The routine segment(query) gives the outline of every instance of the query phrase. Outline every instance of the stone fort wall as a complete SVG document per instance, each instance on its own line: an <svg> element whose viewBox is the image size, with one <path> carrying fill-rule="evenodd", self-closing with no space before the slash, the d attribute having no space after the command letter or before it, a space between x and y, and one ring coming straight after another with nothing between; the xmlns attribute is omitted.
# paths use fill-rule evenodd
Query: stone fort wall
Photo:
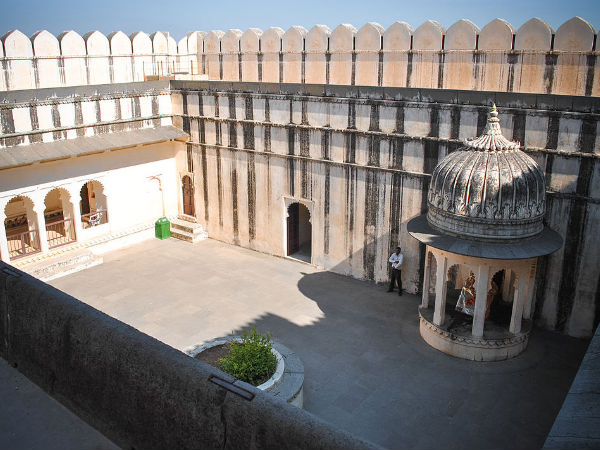
<svg viewBox="0 0 600 450"><path fill-rule="evenodd" d="M3 35L0 50L0 90L138 81L149 75L172 75L177 72L203 74L212 80L405 87L562 94L600 96L600 61L598 57L598 36L594 27L582 18L574 17L555 30L542 20L533 18L517 29L503 19L497 19L480 28L464 18L446 29L434 21L428 21L415 29L405 22L396 22L386 29L375 23L367 23L358 30L352 25L342 24L331 30L325 25L316 25L309 30L297 25L286 31L280 28L237 30L193 31L177 43L168 33L158 32L149 35L139 31L129 36L120 31L105 36L96 30L81 36L71 30L56 37L46 31L37 32L30 38L16 30Z"/></svg>
<svg viewBox="0 0 600 450"><path fill-rule="evenodd" d="M492 102L497 104L505 137L523 142L525 151L534 158L547 174L547 224L562 235L566 243L560 251L540 261L536 289L538 324L576 336L590 336L598 318L600 271L598 264L600 223L600 135L598 127L600 104L596 99L563 96L321 85L171 81L174 123L189 134L195 186L196 216L213 238L276 255L285 256L285 227L287 204L296 201L306 204L311 213L313 263L331 271L383 283L389 281L387 258L397 244L402 246L406 261L403 270L404 287L413 292L421 289L425 250L405 231L408 220L427 211L426 197L430 175L439 161L460 145L463 139L481 134Z"/></svg>

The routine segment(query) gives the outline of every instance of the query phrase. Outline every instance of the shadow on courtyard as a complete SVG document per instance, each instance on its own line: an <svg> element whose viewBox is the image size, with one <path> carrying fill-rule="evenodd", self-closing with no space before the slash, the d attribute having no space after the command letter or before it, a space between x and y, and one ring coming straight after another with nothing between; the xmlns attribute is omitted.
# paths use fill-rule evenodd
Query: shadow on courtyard
<svg viewBox="0 0 600 450"><path fill-rule="evenodd" d="M297 285L301 293L316 303L325 316L311 325L299 326L271 313L247 324L246 328L255 325L260 332L270 332L272 337L295 351L305 364L305 408L322 418L357 435L389 448L435 448L441 445L449 449L528 449L541 448L559 410L587 347L586 341L534 328L528 348L522 355L507 361L486 363L461 360L444 354L428 346L419 336L417 308L420 300L417 296L386 293L386 287L329 272L304 274Z"/></svg>

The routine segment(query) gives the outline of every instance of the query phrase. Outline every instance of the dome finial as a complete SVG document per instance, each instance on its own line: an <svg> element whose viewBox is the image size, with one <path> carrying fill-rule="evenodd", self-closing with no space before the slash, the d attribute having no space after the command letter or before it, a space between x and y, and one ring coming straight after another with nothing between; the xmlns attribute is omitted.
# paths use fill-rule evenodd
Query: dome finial
<svg viewBox="0 0 600 450"><path fill-rule="evenodd" d="M520 148L520 143L510 141L502 135L496 104L494 103L489 113L486 127L482 135L478 137L465 140L465 146L478 150L489 151L514 150Z"/></svg>

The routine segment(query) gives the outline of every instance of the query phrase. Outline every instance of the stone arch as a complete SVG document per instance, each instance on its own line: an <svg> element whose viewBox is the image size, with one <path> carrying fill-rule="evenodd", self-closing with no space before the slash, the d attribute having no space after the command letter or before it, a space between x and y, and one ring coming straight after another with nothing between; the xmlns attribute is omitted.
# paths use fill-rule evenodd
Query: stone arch
<svg viewBox="0 0 600 450"><path fill-rule="evenodd" d="M413 34L413 50L441 50L444 32L443 26L439 23L432 20L428 20L416 29Z"/></svg>
<svg viewBox="0 0 600 450"><path fill-rule="evenodd" d="M54 188L47 192L44 199L44 213L45 225L49 249L64 245L76 240L75 228L73 214L73 208L71 195L67 189L63 188Z"/></svg>
<svg viewBox="0 0 600 450"><path fill-rule="evenodd" d="M554 50L565 51L583 51L588 52L592 50L596 31L590 23L580 17L574 17L564 23L557 29L554 40Z"/></svg>
<svg viewBox="0 0 600 450"><path fill-rule="evenodd" d="M209 79L217 80L221 79L221 68L219 60L219 55L221 51L221 39L225 33L220 30L211 30L205 37L203 42L205 57L205 69Z"/></svg>
<svg viewBox="0 0 600 450"><path fill-rule="evenodd" d="M514 28L510 23L503 19L497 18L485 25L481 30L479 34L478 49L483 51L488 50L511 50L513 43L513 37L516 32Z"/></svg>
<svg viewBox="0 0 600 450"><path fill-rule="evenodd" d="M19 195L11 198L4 208L4 224L7 241L8 251L8 255L11 260L32 254L40 251L39 236L37 218L34 209L34 201L29 197L25 195Z"/></svg>
<svg viewBox="0 0 600 450"><path fill-rule="evenodd" d="M331 56L330 61L330 84L352 85L352 53L354 50L354 39L357 32L356 28L350 24L340 24L332 31L329 43Z"/></svg>
<svg viewBox="0 0 600 450"><path fill-rule="evenodd" d="M548 81L545 76L546 68L546 56L543 52L550 51L553 31L551 27L545 22L538 18L533 18L520 27L517 31L515 38L514 49L522 52L519 56L519 66L513 71L519 76L515 76L514 86L514 90L519 92L542 93L549 92L553 86L547 86Z"/></svg>
<svg viewBox="0 0 600 450"><path fill-rule="evenodd" d="M144 81L146 75L154 75L154 68L152 62L152 42L148 34L141 31L133 33L129 36L132 44L133 64L133 73L134 81Z"/></svg>
<svg viewBox="0 0 600 450"><path fill-rule="evenodd" d="M262 81L267 82L280 82L279 61L279 53L281 50L281 40L284 33L283 29L279 27L271 27L262 34L260 38L260 42L261 52L263 53L262 74Z"/></svg>
<svg viewBox="0 0 600 450"><path fill-rule="evenodd" d="M286 199L286 247L285 255L308 263L312 263L312 210L308 205L301 201L293 199Z"/></svg>
<svg viewBox="0 0 600 450"><path fill-rule="evenodd" d="M92 31L85 34L83 37L86 43L86 46L88 58L88 80L89 84L103 84L111 82L109 69L110 70L109 64L110 46L107 37L99 31Z"/></svg>
<svg viewBox="0 0 600 450"><path fill-rule="evenodd" d="M586 87L590 73L588 71L588 54L592 49L594 44L595 32L594 28L590 23L579 17L574 17L560 26L556 32L554 39L554 50L559 52L557 57L556 70L553 80L552 93L561 94L567 94L586 95Z"/></svg>
<svg viewBox="0 0 600 450"><path fill-rule="evenodd" d="M520 27L516 32L514 48L516 50L550 50L551 46L553 30L546 22L538 18L532 18Z"/></svg>
<svg viewBox="0 0 600 450"><path fill-rule="evenodd" d="M407 85L424 88L443 88L439 85L440 77L439 78L441 52L443 43L444 28L437 22L429 20L416 29L413 35L413 69Z"/></svg>
<svg viewBox="0 0 600 450"><path fill-rule="evenodd" d="M43 57L36 61L36 69L38 73L39 88L61 86L61 77L59 67L60 46L57 38L46 30L42 30L32 34L31 39L34 53L36 57Z"/></svg>
<svg viewBox="0 0 600 450"><path fill-rule="evenodd" d="M223 70L223 80L234 81L239 81L240 79L238 56L240 51L240 39L244 33L238 29L230 29L225 33L221 39L221 46Z"/></svg>
<svg viewBox="0 0 600 450"><path fill-rule="evenodd" d="M169 63L168 59L169 49L169 44L166 33L157 31L149 35L152 45L152 57L154 69L154 73L158 75L169 75Z"/></svg>
<svg viewBox="0 0 600 450"><path fill-rule="evenodd" d="M406 86L407 82L408 53L411 49L412 35L414 31L413 27L405 22L396 22L386 29L383 35L383 79L382 81L384 86L396 86L401 87Z"/></svg>
<svg viewBox="0 0 600 450"><path fill-rule="evenodd" d="M369 22L361 27L357 32L355 45L356 53L356 85L367 85L374 86L378 85L379 77L379 52L382 47L382 39L384 32L384 28L379 24L375 22Z"/></svg>
<svg viewBox="0 0 600 450"><path fill-rule="evenodd" d="M192 178L188 175L184 175L181 180L183 214L190 216L195 216L194 187Z"/></svg>
<svg viewBox="0 0 600 450"><path fill-rule="evenodd" d="M117 83L122 82L129 82L133 81L132 52L132 43L129 37L121 31L117 31L109 34L108 37L112 59L113 82Z"/></svg>
<svg viewBox="0 0 600 450"><path fill-rule="evenodd" d="M477 44L477 35L480 29L469 20L461 19L450 27L446 32L444 40L444 48L447 52L443 68L444 72L443 81L443 88L470 90L475 89L478 81L475 77L474 64L474 54Z"/></svg>
<svg viewBox="0 0 600 450"><path fill-rule="evenodd" d="M88 228L102 224L108 223L108 202L104 184L100 181L94 179L83 183L79 191L79 203L81 215L81 220L83 229Z"/></svg>
<svg viewBox="0 0 600 450"><path fill-rule="evenodd" d="M307 31L304 27L298 26L292 26L283 34L282 39L283 65L283 82L300 83L302 82L302 52L304 51L305 39Z"/></svg>
<svg viewBox="0 0 600 450"><path fill-rule="evenodd" d="M243 81L255 82L259 81L258 64L258 54L260 50L260 38L262 34L262 30L257 28L250 28L242 34L240 41L240 47L242 62L242 75Z"/></svg>
<svg viewBox="0 0 600 450"><path fill-rule="evenodd" d="M87 84L87 73L85 61L86 55L85 41L79 34L72 30L61 33L58 37L61 53L63 60L65 84L69 86Z"/></svg>
<svg viewBox="0 0 600 450"><path fill-rule="evenodd" d="M444 50L475 50L477 43L477 36L480 30L474 23L466 19L461 19L455 23L446 30L444 41Z"/></svg>
<svg viewBox="0 0 600 450"><path fill-rule="evenodd" d="M331 33L330 29L324 25L314 25L308 32L305 38L305 49L306 53L305 60L305 83L323 84L327 83L326 75L327 71L326 64L326 55L329 45L329 40Z"/></svg>
<svg viewBox="0 0 600 450"><path fill-rule="evenodd" d="M7 71L6 82L9 89L31 89L35 88L35 78L32 65L33 51L31 40L24 34L18 30L12 30L2 36L1 38L4 48L4 55L7 60Z"/></svg>

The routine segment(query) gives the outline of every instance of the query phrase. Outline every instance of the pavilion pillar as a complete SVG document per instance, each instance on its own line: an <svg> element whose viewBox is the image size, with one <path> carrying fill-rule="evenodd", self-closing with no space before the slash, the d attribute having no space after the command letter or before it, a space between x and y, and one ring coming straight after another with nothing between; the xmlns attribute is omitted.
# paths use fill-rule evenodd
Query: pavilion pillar
<svg viewBox="0 0 600 450"><path fill-rule="evenodd" d="M529 275L527 286L527 290L523 312L523 318L528 319L532 318L533 300L533 296L535 289L535 284L536 266L538 261L534 260L531 265Z"/></svg>
<svg viewBox="0 0 600 450"><path fill-rule="evenodd" d="M40 205L35 203L33 210L36 216L36 221L38 230L38 234L40 249L43 254L49 251L49 247L46 226L44 212L45 208L44 204Z"/></svg>
<svg viewBox="0 0 600 450"><path fill-rule="evenodd" d="M506 268L504 273L504 277L502 285L502 298L505 302L506 301L508 300L510 296L511 278L511 274L512 270L510 268Z"/></svg>
<svg viewBox="0 0 600 450"><path fill-rule="evenodd" d="M7 240L5 224L6 215L4 208L1 204L2 207L0 211L0 260L8 263L10 261L9 250Z"/></svg>
<svg viewBox="0 0 600 450"><path fill-rule="evenodd" d="M472 329L472 335L479 338L483 337L487 299L488 284L490 268L486 265L479 265L476 280L477 285L476 288L476 297Z"/></svg>
<svg viewBox="0 0 600 450"><path fill-rule="evenodd" d="M518 273L518 284L514 296L512 312L510 325L509 327L509 331L514 334L520 333L521 329L521 321L523 314L523 309L527 283L528 277L526 273Z"/></svg>
<svg viewBox="0 0 600 450"><path fill-rule="evenodd" d="M423 284L423 288L422 301L421 306L424 308L428 308L429 304L429 295L430 273L430 258L434 256L430 255L428 247L426 247L425 258L425 263Z"/></svg>
<svg viewBox="0 0 600 450"><path fill-rule="evenodd" d="M434 324L439 326L443 324L445 317L446 289L447 290L446 278L447 266L448 261L446 256L440 255L436 259L437 264L436 279L436 289L435 306L433 320Z"/></svg>

